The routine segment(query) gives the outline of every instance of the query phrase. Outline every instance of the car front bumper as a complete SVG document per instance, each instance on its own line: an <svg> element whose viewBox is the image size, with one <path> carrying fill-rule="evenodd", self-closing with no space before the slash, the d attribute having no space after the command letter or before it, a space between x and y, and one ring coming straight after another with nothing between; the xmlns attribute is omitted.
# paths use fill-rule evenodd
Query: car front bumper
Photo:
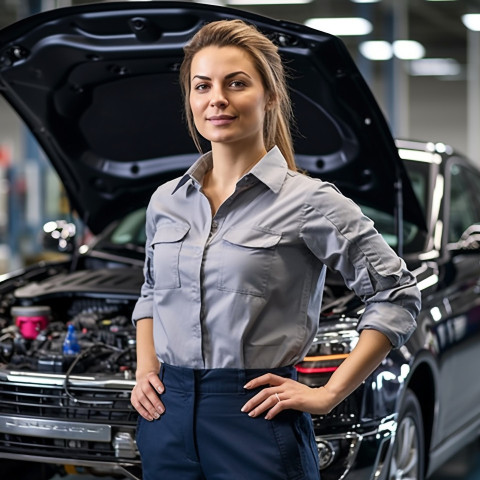
<svg viewBox="0 0 480 480"><path fill-rule="evenodd" d="M322 480L382 480L387 478L389 452L394 439L397 425L394 415L381 419L376 425L366 426L354 426L347 431L329 434L318 433L317 427L316 439L319 455L321 476Z"/></svg>

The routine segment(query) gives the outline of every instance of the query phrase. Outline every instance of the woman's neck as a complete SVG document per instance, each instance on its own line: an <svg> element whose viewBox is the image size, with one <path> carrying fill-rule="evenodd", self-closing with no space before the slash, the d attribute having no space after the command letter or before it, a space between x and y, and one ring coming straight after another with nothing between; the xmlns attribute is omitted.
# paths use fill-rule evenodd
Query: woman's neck
<svg viewBox="0 0 480 480"><path fill-rule="evenodd" d="M213 167L209 174L210 180L214 180L216 184L226 186L231 185L235 185L237 181L255 165L266 153L265 145L253 145L246 149L244 145L240 148L236 148L234 145L216 144L212 144L212 155Z"/></svg>
<svg viewBox="0 0 480 480"><path fill-rule="evenodd" d="M262 145L256 148L248 148L234 149L231 145L215 144L212 147L212 152L213 168L206 173L203 180L203 191L210 203L212 211L212 215L214 215L222 203L234 192L237 181L255 165L266 153L266 148Z"/></svg>

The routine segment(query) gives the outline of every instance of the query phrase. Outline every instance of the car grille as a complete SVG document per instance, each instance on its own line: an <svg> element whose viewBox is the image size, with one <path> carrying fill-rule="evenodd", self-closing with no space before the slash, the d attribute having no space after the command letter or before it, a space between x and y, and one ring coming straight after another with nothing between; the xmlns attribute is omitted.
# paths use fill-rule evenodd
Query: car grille
<svg viewBox="0 0 480 480"><path fill-rule="evenodd" d="M69 386L70 398L61 385L35 385L9 381L0 383L0 417L7 418L68 422L68 425L109 425L113 436L117 432L129 432L133 438L138 415L129 402L130 388L108 388L96 386ZM49 438L40 432L38 436L0 432L0 452L48 457L71 458L86 460L119 461L119 454L112 441L97 441L76 439L74 434L71 438Z"/></svg>

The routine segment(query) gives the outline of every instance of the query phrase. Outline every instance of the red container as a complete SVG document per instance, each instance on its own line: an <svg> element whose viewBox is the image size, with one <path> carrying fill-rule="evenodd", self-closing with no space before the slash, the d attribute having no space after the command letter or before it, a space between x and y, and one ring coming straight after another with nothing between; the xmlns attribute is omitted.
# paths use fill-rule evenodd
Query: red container
<svg viewBox="0 0 480 480"><path fill-rule="evenodd" d="M50 307L46 306L18 306L12 308L11 313L15 320L15 324L19 329L20 333L25 339L32 340L36 339L39 332L43 330L48 326L50 315Z"/></svg>

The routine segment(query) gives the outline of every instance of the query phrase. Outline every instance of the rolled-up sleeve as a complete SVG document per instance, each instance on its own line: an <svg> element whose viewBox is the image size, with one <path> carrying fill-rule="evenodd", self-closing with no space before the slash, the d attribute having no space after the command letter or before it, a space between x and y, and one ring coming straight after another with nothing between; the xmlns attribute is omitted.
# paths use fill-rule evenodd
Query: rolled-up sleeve
<svg viewBox="0 0 480 480"><path fill-rule="evenodd" d="M145 260L143 269L144 273L144 282L141 288L140 296L138 299L132 314L132 321L135 326L138 320L145 318L153 318L153 290L154 286L153 277L153 258L152 239L154 235L154 223L152 217L151 203L147 208L145 229L146 231Z"/></svg>
<svg viewBox="0 0 480 480"><path fill-rule="evenodd" d="M365 303L365 309L358 322L358 330L369 329L377 330L385 334L395 349L405 343L416 328L416 317L420 309L421 301L415 277L407 268L404 261L391 249L374 227L373 222L363 215L359 207L330 184L319 182L319 188L314 190L304 205L303 222L301 233L306 244L313 254L330 268L340 273L347 287L354 291Z"/></svg>

